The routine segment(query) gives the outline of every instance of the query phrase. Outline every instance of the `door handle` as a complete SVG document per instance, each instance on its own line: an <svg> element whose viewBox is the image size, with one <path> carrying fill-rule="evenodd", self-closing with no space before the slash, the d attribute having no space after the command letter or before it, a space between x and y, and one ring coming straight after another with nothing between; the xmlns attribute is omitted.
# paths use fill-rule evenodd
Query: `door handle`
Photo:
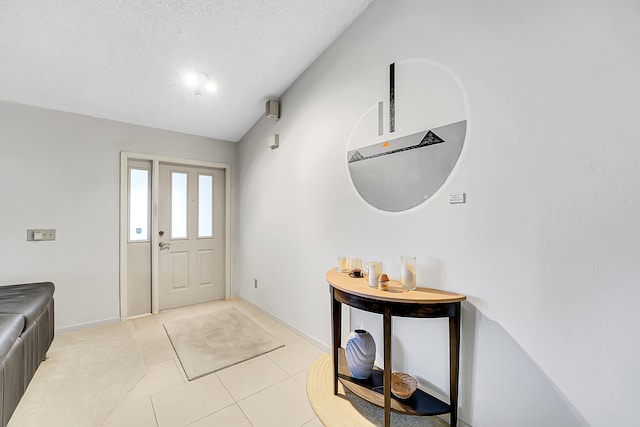
<svg viewBox="0 0 640 427"><path fill-rule="evenodd" d="M170 249L170 243L160 242L159 244L160 250Z"/></svg>

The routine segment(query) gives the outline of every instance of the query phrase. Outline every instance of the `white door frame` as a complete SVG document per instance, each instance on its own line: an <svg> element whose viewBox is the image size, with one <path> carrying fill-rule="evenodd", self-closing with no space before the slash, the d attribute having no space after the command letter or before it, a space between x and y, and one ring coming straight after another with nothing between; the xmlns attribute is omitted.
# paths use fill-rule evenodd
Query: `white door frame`
<svg viewBox="0 0 640 427"><path fill-rule="evenodd" d="M128 318L127 307L127 248L128 216L128 178L127 167L129 159L146 160L152 162L151 197L151 225L150 236L151 258L151 309L154 314L158 312L158 252L156 248L159 242L158 233L158 223L157 200L159 192L159 163L169 163L181 165L223 169L225 173L225 270L225 293L224 298L230 298L231 292L231 165L227 164L188 159L122 151L120 166L120 317L122 321Z"/></svg>

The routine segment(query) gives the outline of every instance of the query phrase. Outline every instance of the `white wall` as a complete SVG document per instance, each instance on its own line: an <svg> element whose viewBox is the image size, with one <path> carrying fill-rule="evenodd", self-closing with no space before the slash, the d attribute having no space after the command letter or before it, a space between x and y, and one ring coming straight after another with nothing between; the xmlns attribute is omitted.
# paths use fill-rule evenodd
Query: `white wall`
<svg viewBox="0 0 640 427"><path fill-rule="evenodd" d="M236 285L240 295L324 342L329 344L329 298L324 276L340 254L382 259L392 276L397 276L400 254L416 254L420 284L468 294L470 302L465 305L461 418L475 426L636 425L635 388L640 379L639 350L634 341L640 331L632 303L640 297L640 263L640 130L635 124L640 96L639 5L637 1L473 1L377 0L282 96L282 118L277 122L261 118L240 143L239 273ZM443 63L457 74L466 90L470 109L468 137L458 166L441 192L413 211L397 215L379 213L361 201L350 182L344 156L348 138L355 121L370 106L386 98L386 87L379 83L390 62L419 57ZM407 370L430 382L432 387L446 391L446 330L440 322L401 320L396 322L394 368ZM354 311L351 327L362 326L379 335L379 317ZM447 193L467 192L467 205L448 205ZM268 135L280 134L280 148L271 152L265 147Z"/></svg>
<svg viewBox="0 0 640 427"><path fill-rule="evenodd" d="M20 283L34 281L53 281L56 286L56 328L61 329L119 319L119 201L120 151L153 154L206 161L235 164L236 144L116 122L4 102L0 103L0 284ZM55 242L26 242L26 228L55 228L58 236Z"/></svg>

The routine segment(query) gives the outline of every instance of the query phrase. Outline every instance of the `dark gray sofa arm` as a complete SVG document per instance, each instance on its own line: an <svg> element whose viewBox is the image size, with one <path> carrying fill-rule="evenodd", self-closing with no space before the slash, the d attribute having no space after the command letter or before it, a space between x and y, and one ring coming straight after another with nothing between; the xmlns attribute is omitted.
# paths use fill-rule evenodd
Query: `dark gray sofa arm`
<svg viewBox="0 0 640 427"><path fill-rule="evenodd" d="M4 286L0 286L0 406L0 426L5 427L23 395L37 368L45 357L54 337L54 307L53 294L55 290L54 284L50 282L43 282Z"/></svg>

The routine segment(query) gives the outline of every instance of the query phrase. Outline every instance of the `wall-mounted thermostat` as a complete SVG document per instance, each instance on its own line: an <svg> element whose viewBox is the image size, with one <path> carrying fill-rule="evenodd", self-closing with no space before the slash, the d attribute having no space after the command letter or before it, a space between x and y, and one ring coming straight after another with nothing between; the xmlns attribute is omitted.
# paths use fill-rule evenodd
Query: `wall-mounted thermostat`
<svg viewBox="0 0 640 427"><path fill-rule="evenodd" d="M451 193L453 194L449 194L449 204L462 204L466 203L466 193Z"/></svg>

